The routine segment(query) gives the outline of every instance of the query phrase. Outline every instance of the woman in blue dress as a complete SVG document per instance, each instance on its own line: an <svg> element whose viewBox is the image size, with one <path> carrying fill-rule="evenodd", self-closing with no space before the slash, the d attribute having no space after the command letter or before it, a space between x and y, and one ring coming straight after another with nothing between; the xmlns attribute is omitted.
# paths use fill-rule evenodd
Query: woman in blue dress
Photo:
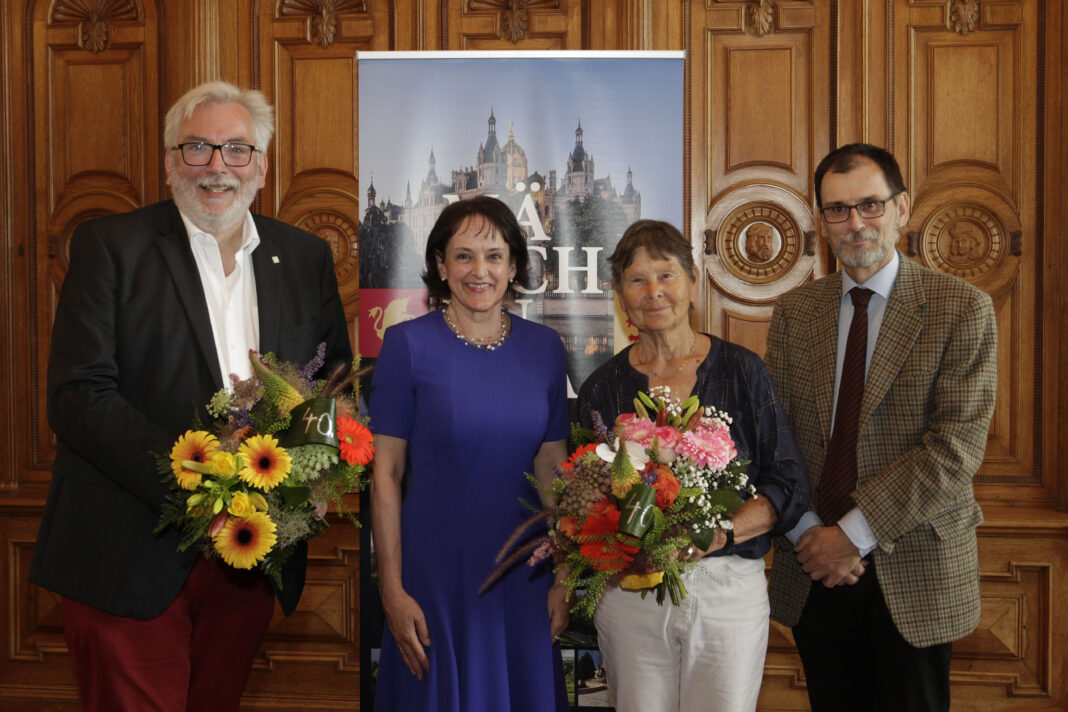
<svg viewBox="0 0 1068 712"><path fill-rule="evenodd" d="M529 513L520 502L538 497L525 475L532 472L541 482L551 482L554 465L567 457L566 367L562 342L555 331L505 312L502 304L513 281L523 282L528 262L525 236L509 208L494 198L478 197L447 205L428 237L425 275L432 312L387 329L373 377L370 408L377 449L371 487L372 522L381 598L386 619L376 690L376 712L548 712L567 709L557 638L569 620L564 585L555 582L550 565L516 567L480 596L479 585L493 569L497 551ZM402 493L406 464L411 469Z"/></svg>

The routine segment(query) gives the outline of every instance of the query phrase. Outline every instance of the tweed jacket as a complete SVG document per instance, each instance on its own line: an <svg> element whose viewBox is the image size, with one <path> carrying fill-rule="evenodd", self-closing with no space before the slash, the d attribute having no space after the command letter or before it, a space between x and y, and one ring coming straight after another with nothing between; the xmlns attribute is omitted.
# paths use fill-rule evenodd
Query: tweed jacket
<svg viewBox="0 0 1068 712"><path fill-rule="evenodd" d="M960 639L976 628L980 613L976 534L983 515L973 496L972 479L983 458L996 396L996 324L990 296L959 278L920 266L902 257L869 368L860 412L857 449L859 486L852 496L878 539L873 562L891 615L902 636L914 646L924 647ZM784 294L775 305L768 339L767 364L812 478L812 510L818 507L818 486L831 433L841 278L837 273ZM789 540L777 538L769 591L773 618L791 627L797 623L813 582L799 565Z"/></svg>
<svg viewBox="0 0 1068 712"><path fill-rule="evenodd" d="M178 553L179 536L172 528L156 534L161 502L168 491L151 455L169 452L176 437L190 427L195 412L207 424L206 402L225 382L220 368L206 299L184 224L173 201L165 201L133 211L83 222L75 231L70 244L70 263L56 311L48 377L47 417L58 439L51 484L30 567L29 580L56 593L115 615L146 619L156 616L177 596L199 554L194 548ZM353 358L329 245L311 234L262 216L253 216L261 243L251 255L256 282L260 351L273 352L283 361L307 363L325 341L327 367ZM304 581L304 561L299 550L283 570L282 609L288 614L296 606Z"/></svg>

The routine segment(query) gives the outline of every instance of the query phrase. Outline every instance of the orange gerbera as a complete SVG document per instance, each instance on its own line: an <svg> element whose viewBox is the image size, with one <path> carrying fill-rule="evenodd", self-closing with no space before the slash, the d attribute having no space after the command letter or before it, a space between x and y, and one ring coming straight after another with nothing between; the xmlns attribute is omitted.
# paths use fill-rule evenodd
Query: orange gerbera
<svg viewBox="0 0 1068 712"><path fill-rule="evenodd" d="M627 542L634 539L618 534L620 510L605 498L596 503L580 529L576 538L580 543L579 552L590 564L595 569L601 571L616 572L621 571L629 565L638 551L638 547Z"/></svg>
<svg viewBox="0 0 1068 712"><path fill-rule="evenodd" d="M219 446L217 438L212 434L202 431L187 430L175 443L170 454L172 471L180 487L186 490L192 490L201 484L202 474L187 468L182 462L190 461L198 463L207 463Z"/></svg>
<svg viewBox="0 0 1068 712"><path fill-rule="evenodd" d="M569 538L573 538L578 530L578 523L576 518L572 516L564 516L559 519L558 524L559 531L565 536Z"/></svg>
<svg viewBox="0 0 1068 712"><path fill-rule="evenodd" d="M242 480L259 489L270 490L282 482L290 473L292 464L290 455L279 444L277 439L269 435L257 435L247 439L239 446L239 453L243 459L243 466L238 474Z"/></svg>
<svg viewBox="0 0 1068 712"><path fill-rule="evenodd" d="M652 485L656 492L656 506L662 510L665 510L671 507L674 503L679 493L681 486L669 466L661 465L657 469L657 477Z"/></svg>
<svg viewBox="0 0 1068 712"><path fill-rule="evenodd" d="M245 518L231 518L213 539L216 549L228 565L240 569L251 569L265 558L277 541L275 524L266 513L257 512Z"/></svg>
<svg viewBox="0 0 1068 712"><path fill-rule="evenodd" d="M360 422L350 417L340 416L337 421L341 458L350 465L368 465L375 453L372 433Z"/></svg>

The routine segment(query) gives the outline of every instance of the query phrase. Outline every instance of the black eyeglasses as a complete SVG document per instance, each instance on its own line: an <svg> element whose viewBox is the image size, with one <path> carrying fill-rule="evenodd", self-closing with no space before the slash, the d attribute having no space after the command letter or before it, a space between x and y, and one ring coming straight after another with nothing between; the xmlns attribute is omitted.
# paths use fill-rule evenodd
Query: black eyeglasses
<svg viewBox="0 0 1068 712"><path fill-rule="evenodd" d="M231 167L241 167L246 166L250 163L253 153L258 150L251 144L229 142L220 145L197 141L182 143L173 148L180 151L184 162L191 166L204 166L210 163L216 150L220 152L224 164Z"/></svg>
<svg viewBox="0 0 1068 712"><path fill-rule="evenodd" d="M900 191L883 200L870 200L851 205L833 205L820 208L819 212L825 222L832 224L846 222L849 218L851 212L854 208L862 219L873 219L885 215L886 204L896 198Z"/></svg>

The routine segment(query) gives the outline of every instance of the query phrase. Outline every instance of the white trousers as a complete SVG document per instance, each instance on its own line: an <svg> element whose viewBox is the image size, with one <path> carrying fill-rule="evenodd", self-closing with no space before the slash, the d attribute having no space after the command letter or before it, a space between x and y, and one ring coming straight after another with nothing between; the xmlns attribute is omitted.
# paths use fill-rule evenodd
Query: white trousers
<svg viewBox="0 0 1068 712"><path fill-rule="evenodd" d="M769 606L763 560L729 556L702 559L697 568L683 577L688 596L677 607L668 600L659 606L652 594L645 596L615 587L607 590L599 603L594 618L609 686L614 696L617 712L754 712L761 684L769 630Z"/></svg>

